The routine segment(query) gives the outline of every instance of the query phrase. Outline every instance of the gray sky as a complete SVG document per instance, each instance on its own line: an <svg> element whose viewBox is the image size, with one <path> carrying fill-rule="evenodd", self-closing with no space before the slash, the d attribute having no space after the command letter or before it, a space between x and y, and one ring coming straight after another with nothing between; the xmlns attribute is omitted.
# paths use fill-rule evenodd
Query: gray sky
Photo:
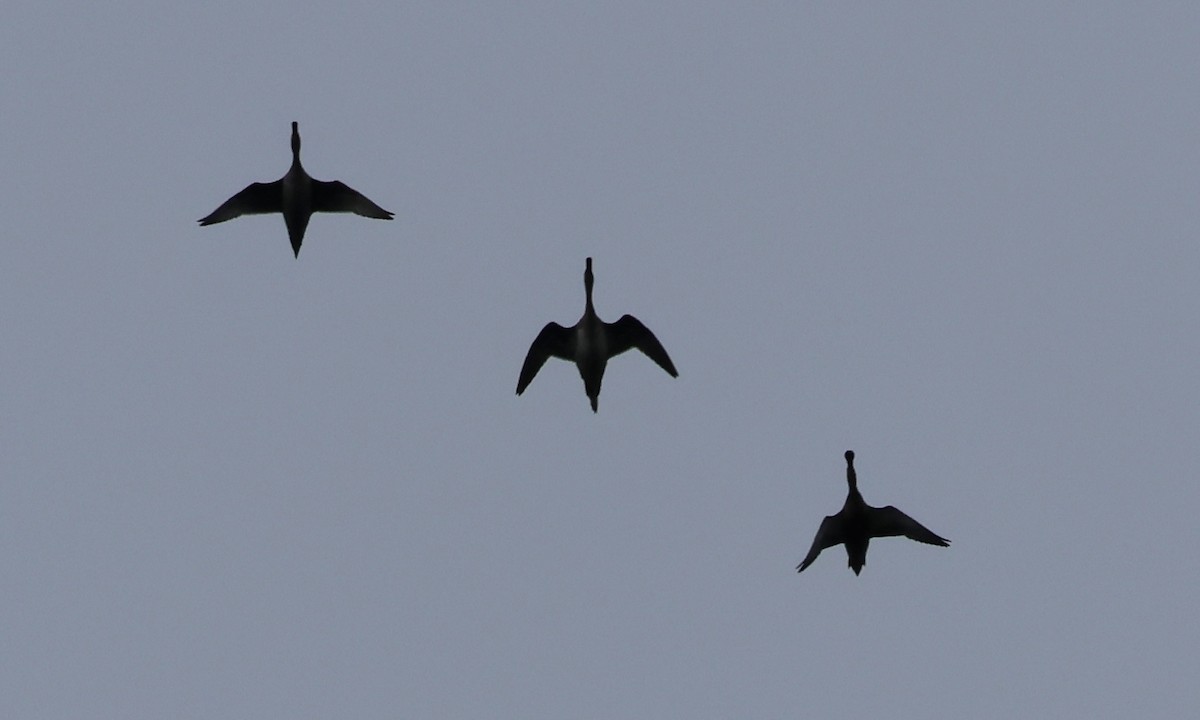
<svg viewBox="0 0 1200 720"><path fill-rule="evenodd" d="M0 264L0 630L0 692L10 718L397 718L1182 717L1200 705L1197 443L1200 8L1179 4L799 4L660 3L340 4L212 2L190 7L125 2L118 8L14 0L0 14L0 145L5 261ZM523 355L544 322L575 323L582 309L585 256L595 257L597 311L608 321L633 312L657 334L681 372L676 381L636 352L612 361L595 416L573 366L551 360L520 399L513 394ZM299 121L309 173L346 182L397 215L392 223L331 214L314 217L297 261L279 216L250 217L203 229L194 222L248 183L284 174L290 121ZM801 576L794 572L821 520L843 503L845 449L854 449L867 502L897 505L955 544L947 550L895 539L876 541L860 578L833 547Z"/></svg>

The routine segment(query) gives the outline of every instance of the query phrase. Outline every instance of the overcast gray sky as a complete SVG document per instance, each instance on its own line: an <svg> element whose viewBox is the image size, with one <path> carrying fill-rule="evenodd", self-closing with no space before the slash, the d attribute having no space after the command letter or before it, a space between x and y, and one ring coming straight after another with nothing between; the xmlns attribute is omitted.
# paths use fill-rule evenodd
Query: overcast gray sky
<svg viewBox="0 0 1200 720"><path fill-rule="evenodd" d="M5 260L0 264L0 695L10 718L399 718L1184 717L1200 706L1198 411L1200 9L1189 3L451 3L64 3L9 0L0 13L0 189ZM681 372L675 380L636 352L611 361L595 416L574 367L552 359L521 398L513 393L526 348L546 321L574 324L583 309L582 271L595 258L597 312L608 321L632 312L657 334ZM285 173L290 121L299 121L309 173L346 182L397 215L393 222L318 214L296 261L280 216L248 217L202 229L194 222L247 184ZM896 505L954 543L948 550L891 538L874 542L860 578L833 547L802 575L794 573L823 517L842 506L845 450L853 448L866 501Z"/></svg>

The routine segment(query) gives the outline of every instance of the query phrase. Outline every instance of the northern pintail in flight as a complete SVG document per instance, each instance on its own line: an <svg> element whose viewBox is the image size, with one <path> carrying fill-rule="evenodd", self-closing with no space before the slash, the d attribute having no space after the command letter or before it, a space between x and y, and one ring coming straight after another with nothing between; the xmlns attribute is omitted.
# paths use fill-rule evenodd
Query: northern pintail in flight
<svg viewBox="0 0 1200 720"><path fill-rule="evenodd" d="M849 492L842 510L836 514L825 518L819 528L807 556L797 567L797 571L801 572L814 562L823 549L843 543L849 558L848 565L858 575L864 565L870 539L876 537L903 536L919 542L945 547L949 546L949 541L939 536L893 506L878 508L867 505L859 492L853 461L856 454L848 449L845 454Z"/></svg>
<svg viewBox="0 0 1200 720"><path fill-rule="evenodd" d="M391 220L394 215L340 181L321 181L310 177L301 165L300 156L301 143L297 122L292 122L291 145L293 157L291 167L281 179L268 183L253 183L226 201L210 214L198 221L201 226L211 225L249 214L283 213L292 247L297 258L310 217L315 212L350 212L370 218Z"/></svg>
<svg viewBox="0 0 1200 720"><path fill-rule="evenodd" d="M632 348L640 350L673 377L677 377L678 373L666 351L651 331L633 316L626 314L614 323L603 322L595 313L592 296L594 280L591 257L587 257L584 277L586 301L584 314L572 328L566 328L552 321L543 328L530 347L521 370L516 390L517 395L521 395L550 356L576 363L593 411L597 411L602 379L609 359Z"/></svg>

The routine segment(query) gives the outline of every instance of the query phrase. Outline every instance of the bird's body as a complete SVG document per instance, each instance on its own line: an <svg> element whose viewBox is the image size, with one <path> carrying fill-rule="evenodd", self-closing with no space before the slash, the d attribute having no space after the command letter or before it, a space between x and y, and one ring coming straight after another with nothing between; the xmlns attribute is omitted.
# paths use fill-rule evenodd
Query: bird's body
<svg viewBox="0 0 1200 720"><path fill-rule="evenodd" d="M612 324L602 321L595 312L592 297L594 280L591 257L586 260L584 279L586 299L584 315L572 328L566 328L554 322L548 323L531 344L519 376L516 394L521 395L548 358L553 356L575 363L585 386L585 390L594 413L598 410L598 398L604 373L609 359L634 347L643 352L673 377L678 374L668 354L652 332L631 315L625 315Z"/></svg>
<svg viewBox="0 0 1200 720"><path fill-rule="evenodd" d="M281 179L268 183L252 183L198 222L203 226L219 223L247 214L279 213L283 215L295 256L297 257L311 215L316 212L351 212L366 217L390 220L394 215L340 181L320 181L309 176L302 166L300 159L300 138L297 122L293 122L291 141L293 160L288 172Z"/></svg>
<svg viewBox="0 0 1200 720"><path fill-rule="evenodd" d="M312 213L313 181L301 167L297 153L296 159L281 181L282 185L281 190L282 200L280 209L297 257L299 249Z"/></svg>
<svg viewBox="0 0 1200 720"><path fill-rule="evenodd" d="M853 465L854 451L846 451L845 456L847 467L848 494L842 509L836 514L825 518L821 523L808 554L797 567L799 573L814 562L822 550L843 543L847 553L849 567L858 575L865 564L867 552L871 538L902 535L918 542L946 547L950 541L937 535L892 505L878 508L867 505L857 487L856 472Z"/></svg>

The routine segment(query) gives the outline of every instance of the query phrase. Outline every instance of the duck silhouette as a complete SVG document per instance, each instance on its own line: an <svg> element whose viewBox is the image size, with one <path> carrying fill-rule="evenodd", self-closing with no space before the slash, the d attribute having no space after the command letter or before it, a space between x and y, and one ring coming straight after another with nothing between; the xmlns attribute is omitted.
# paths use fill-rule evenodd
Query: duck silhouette
<svg viewBox="0 0 1200 720"><path fill-rule="evenodd" d="M292 122L291 145L293 157L291 167L281 179L268 183L254 182L227 200L210 214L198 221L201 226L216 224L247 214L282 213L294 253L297 258L311 215L316 212L350 212L370 218L391 220L394 215L340 181L320 181L309 176L302 166L300 159L301 142L297 122Z"/></svg>
<svg viewBox="0 0 1200 720"><path fill-rule="evenodd" d="M870 538L896 536L903 536L919 542L945 547L949 546L949 541L939 536L893 506L878 508L867 505L858 491L856 473L853 464L855 456L853 451L849 450L844 454L847 464L848 495L841 511L823 519L807 555L797 567L797 571L801 572L814 562L822 550L840 544L844 544L848 557L848 565L858 575L865 564Z"/></svg>
<svg viewBox="0 0 1200 720"><path fill-rule="evenodd" d="M531 344L519 375L516 394L521 395L550 356L575 363L583 381L593 412L598 412L598 397L608 359L636 347L673 377L678 374L667 352L652 332L636 318L627 314L611 324L603 321L595 313L592 296L594 281L591 258L586 259L584 279L586 301L584 314L573 327L566 328L554 322L547 323Z"/></svg>

